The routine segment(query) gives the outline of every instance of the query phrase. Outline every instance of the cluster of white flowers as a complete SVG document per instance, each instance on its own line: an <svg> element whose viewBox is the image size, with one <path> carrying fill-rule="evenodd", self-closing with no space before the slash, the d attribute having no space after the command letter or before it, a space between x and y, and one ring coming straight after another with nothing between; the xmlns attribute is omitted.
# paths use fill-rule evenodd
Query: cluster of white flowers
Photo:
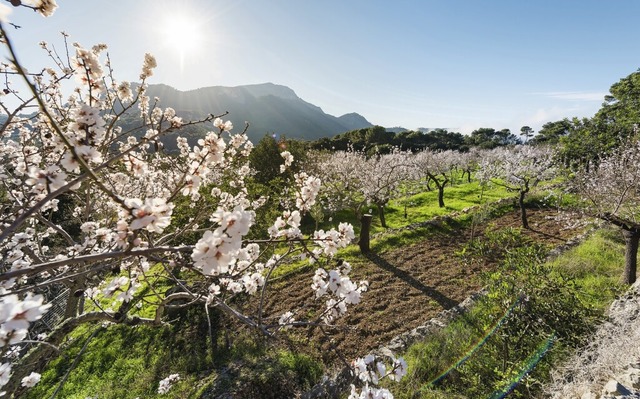
<svg viewBox="0 0 640 399"><path fill-rule="evenodd" d="M224 121L220 118L216 118L213 123L214 127L220 130L220 132L225 132L223 131L230 132L233 128L233 124L229 121Z"/></svg>
<svg viewBox="0 0 640 399"><path fill-rule="evenodd" d="M288 311L284 313L283 313L279 319L278 324L284 329L290 329L295 321L294 314L292 311Z"/></svg>
<svg viewBox="0 0 640 399"><path fill-rule="evenodd" d="M125 205L129 208L121 213L121 217L126 218L129 214L134 218L129 225L130 230L146 229L147 231L161 233L165 228L169 226L173 207L173 204L169 203L163 198L147 198L144 202L137 198L125 199Z"/></svg>
<svg viewBox="0 0 640 399"><path fill-rule="evenodd" d="M321 186L321 181L318 177L310 176L303 172L295 174L295 182L297 187L296 196L296 208L304 212L309 211L316 201L317 196Z"/></svg>
<svg viewBox="0 0 640 399"><path fill-rule="evenodd" d="M7 295L0 298L0 348L5 348L9 345L14 345L23 341L27 335L30 322L39 320L46 311L50 308L51 304L43 304L44 299L42 295L37 295L27 294L22 300L16 294ZM0 365L0 387L8 383L11 373L11 363L4 363ZM40 375L36 373L33 373L22 380L22 385L26 387L31 387L38 383L40 379Z"/></svg>
<svg viewBox="0 0 640 399"><path fill-rule="evenodd" d="M252 258L257 255L250 255L247 250L242 248L242 237L248 233L250 228L254 221L255 215L254 211L246 210L241 207L237 207L231 211L226 211L219 207L210 219L219 225L214 231L207 230L202 237L196 244L191 256L194 262L194 266L201 269L205 275L218 275L228 273L233 266L237 261L247 257Z"/></svg>
<svg viewBox="0 0 640 399"><path fill-rule="evenodd" d="M284 164L280 165L280 173L284 173L287 169L287 168L291 166L294 160L294 158L292 154L288 151L284 151L280 153L281 157L284 158Z"/></svg>
<svg viewBox="0 0 640 399"><path fill-rule="evenodd" d="M28 376L24 377L21 381L21 385L28 388L35 386L40 380L41 379L41 375L40 374L35 372L31 372Z"/></svg>
<svg viewBox="0 0 640 399"><path fill-rule="evenodd" d="M407 362L402 358L391 358L392 363L391 367L387 367L384 362L378 360L371 354L361 358L356 359L352 364L355 373L359 380L365 384L359 393L355 385L351 384L351 392L348 399L393 399L393 396L389 390L375 387L381 379L388 378L393 381L399 381L407 374ZM370 382L373 386L369 386Z"/></svg>
<svg viewBox="0 0 640 399"><path fill-rule="evenodd" d="M94 47L91 49L85 49L76 43L76 57L72 60L76 78L82 84L90 88L91 95L95 96L100 92L104 91L104 84L102 79L103 75L103 70L102 65L99 59L99 54L103 48L101 47Z"/></svg>
<svg viewBox="0 0 640 399"><path fill-rule="evenodd" d="M268 230L269 235L273 238L285 237L292 239L302 237L302 232L300 231L301 215L299 211L295 210L296 211L284 211L282 215L278 217L273 225Z"/></svg>
<svg viewBox="0 0 640 399"><path fill-rule="evenodd" d="M361 294L368 289L368 281L362 281L358 284L354 283L348 275L351 270L350 263L343 261L339 267L328 272L322 268L317 269L313 278L312 289L315 291L317 299L326 295L332 296L326 302L326 309L323 314L322 318L326 323L330 323L337 318L345 314L347 310L347 305L354 305L359 303L361 299Z"/></svg>
<svg viewBox="0 0 640 399"><path fill-rule="evenodd" d="M158 393L159 394L165 394L169 392L173 385L174 384L180 380L180 378L179 374L172 374L167 377L159 382Z"/></svg>
<svg viewBox="0 0 640 399"><path fill-rule="evenodd" d="M144 80L153 75L153 69L157 67L157 63L155 58L152 54L148 53L146 53L144 57L144 60L140 77L141 80Z"/></svg>

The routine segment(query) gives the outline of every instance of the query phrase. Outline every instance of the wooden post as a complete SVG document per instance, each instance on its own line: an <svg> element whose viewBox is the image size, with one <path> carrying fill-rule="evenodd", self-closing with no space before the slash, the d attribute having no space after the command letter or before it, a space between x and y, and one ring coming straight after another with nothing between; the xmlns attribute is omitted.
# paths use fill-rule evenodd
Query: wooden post
<svg viewBox="0 0 640 399"><path fill-rule="evenodd" d="M370 252L370 231L372 219L372 214L364 214L361 219L361 229L360 233L359 246L362 253L366 253Z"/></svg>

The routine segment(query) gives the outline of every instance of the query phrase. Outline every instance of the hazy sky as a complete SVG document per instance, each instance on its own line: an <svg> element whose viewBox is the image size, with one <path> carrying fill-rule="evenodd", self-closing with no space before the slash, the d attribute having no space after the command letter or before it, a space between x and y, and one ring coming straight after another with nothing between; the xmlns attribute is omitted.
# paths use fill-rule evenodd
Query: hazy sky
<svg viewBox="0 0 640 399"><path fill-rule="evenodd" d="M376 125L408 127L444 127L467 133L479 127L508 128L517 133L524 124L538 130L543 123L573 116L593 116L611 85L640 67L640 2L631 0L560 0L538 1L512 0L369 1L361 0L189 0L179 1L157 0L58 0L60 8L47 19L25 9L16 9L9 19L23 28L11 32L22 61L31 70L40 69L43 61L38 42L44 40L62 50L61 29L86 48L97 43L107 43L118 80L136 80L145 51L155 54L159 65L149 83L165 83L183 91L213 85L231 86L268 82L289 86L303 99L336 116L356 111Z"/></svg>

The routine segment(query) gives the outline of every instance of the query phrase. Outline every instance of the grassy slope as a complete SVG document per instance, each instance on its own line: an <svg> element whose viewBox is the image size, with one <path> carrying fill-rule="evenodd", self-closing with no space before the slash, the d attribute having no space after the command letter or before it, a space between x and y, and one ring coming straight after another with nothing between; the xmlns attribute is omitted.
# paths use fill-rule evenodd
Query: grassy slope
<svg viewBox="0 0 640 399"><path fill-rule="evenodd" d="M491 301L481 302L468 313L428 339L413 345L406 351L405 356L409 364L408 377L398 386L390 386L397 398L414 398L416 392L420 392L419 398L432 399L451 399L469 397L479 394L473 389L483 386L496 377L496 370L501 366L486 356L487 349L500 333L500 329L492 331L496 324L487 323L486 320L499 320L504 314L504 309L498 308ZM605 229L599 231L583 243L558 257L547 265L556 275L565 278L578 294L580 303L586 309L593 309L602 314L621 289L620 278L624 262L624 246L618 231ZM561 341L555 344L556 353L548 356L557 361L572 352ZM525 378L523 384L537 384L546 377L534 374L532 377ZM435 382L443 373L447 373L447 380L444 384ZM476 380L469 380L464 374L472 370ZM526 362L518 366L523 371L529 366ZM547 372L550 364L543 365L543 369Z"/></svg>

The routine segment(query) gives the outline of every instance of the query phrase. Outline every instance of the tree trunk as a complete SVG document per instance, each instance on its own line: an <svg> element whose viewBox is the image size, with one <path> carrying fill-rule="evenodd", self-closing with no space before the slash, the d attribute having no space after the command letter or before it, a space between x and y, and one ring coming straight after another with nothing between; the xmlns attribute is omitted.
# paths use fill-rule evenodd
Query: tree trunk
<svg viewBox="0 0 640 399"><path fill-rule="evenodd" d="M627 284L633 284L636 280L637 260L637 256L640 238L640 230L635 229L631 230L623 230L623 234L626 242L625 255L625 261L624 282Z"/></svg>
<svg viewBox="0 0 640 399"><path fill-rule="evenodd" d="M63 320L69 319L77 316L80 302L80 300L84 295L84 289L85 278L81 276L72 281L68 286L69 291L69 295L66 304L64 313Z"/></svg>
<svg viewBox="0 0 640 399"><path fill-rule="evenodd" d="M372 215L368 214L364 214L361 219L361 223L360 238L358 243L362 253L368 253L370 250L370 230L372 218Z"/></svg>
<svg viewBox="0 0 640 399"><path fill-rule="evenodd" d="M528 229L529 229L529 227L524 200L526 194L528 190L529 189L525 190L521 190L520 192L519 199L519 203L521 214L521 219L523 228Z"/></svg>
<svg viewBox="0 0 640 399"><path fill-rule="evenodd" d="M441 208L445 207L444 198L444 183L442 186L438 186L438 203L440 208Z"/></svg>
<svg viewBox="0 0 640 399"><path fill-rule="evenodd" d="M381 225L383 228L387 228L385 216L384 211L384 205L382 204L376 204L378 208L379 217L380 219Z"/></svg>

